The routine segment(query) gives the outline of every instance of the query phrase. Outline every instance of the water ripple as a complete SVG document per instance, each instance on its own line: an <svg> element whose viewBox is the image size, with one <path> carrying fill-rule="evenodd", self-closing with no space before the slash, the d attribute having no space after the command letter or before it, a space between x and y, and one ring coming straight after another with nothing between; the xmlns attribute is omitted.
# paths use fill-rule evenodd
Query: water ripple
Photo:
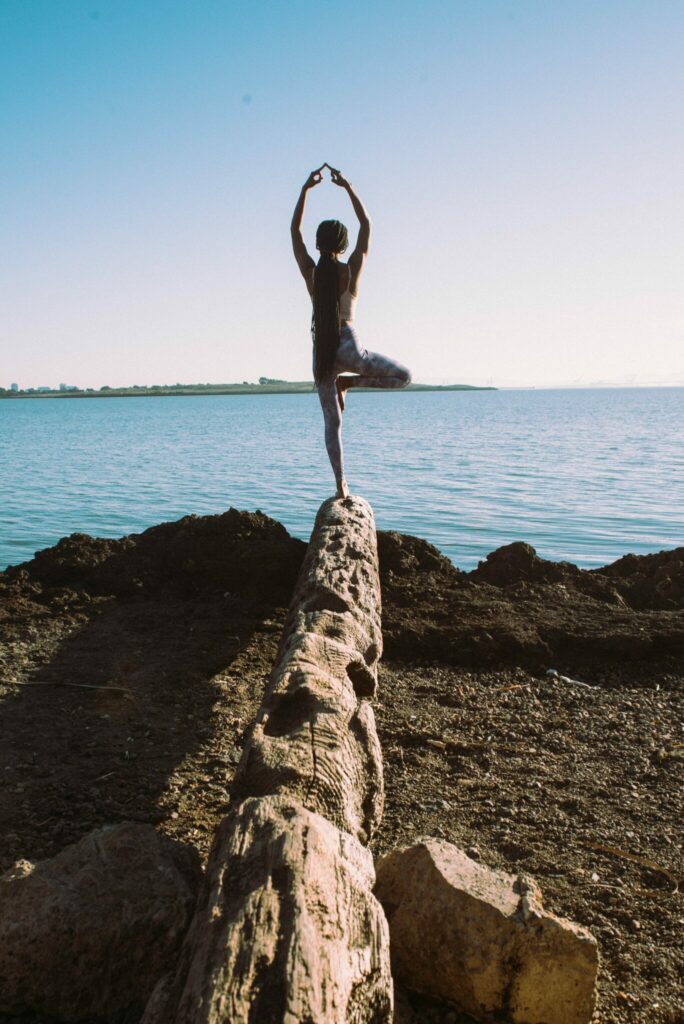
<svg viewBox="0 0 684 1024"><path fill-rule="evenodd" d="M629 552L644 553L683 544L684 460L682 445L684 389L643 389L604 390L351 394L344 426L345 455L350 486L373 504L379 527L423 536L463 568L471 568L493 548L517 539L532 543L543 556L596 567ZM334 489L322 439L322 421L317 395L21 400L0 401L0 567L21 562L72 531L115 537L191 513L218 513L230 506L262 510L280 521L296 536L307 540L318 505Z"/></svg>

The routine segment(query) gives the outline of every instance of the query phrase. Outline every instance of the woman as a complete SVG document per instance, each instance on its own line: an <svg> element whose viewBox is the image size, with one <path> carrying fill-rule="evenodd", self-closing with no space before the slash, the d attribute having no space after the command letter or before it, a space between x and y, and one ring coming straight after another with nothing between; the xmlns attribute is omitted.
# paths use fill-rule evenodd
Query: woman
<svg viewBox="0 0 684 1024"><path fill-rule="evenodd" d="M344 474L341 434L342 413L345 407L344 392L352 387L399 388L406 386L411 380L410 372L403 366L383 356L360 347L352 325L360 277L369 248L370 222L363 205L350 184L339 171L325 164L311 173L303 187L294 212L291 228L294 255L313 301L312 323L314 380L318 390L324 417L326 446L337 484L337 497L344 498L349 494ZM339 257L348 248L347 228L337 220L322 221L316 233L316 246L321 254L317 265L310 256L303 241L301 226L307 192L322 181L322 170L329 167L333 183L347 191L360 224L357 244L347 264L340 262ZM338 376L346 371L355 376Z"/></svg>

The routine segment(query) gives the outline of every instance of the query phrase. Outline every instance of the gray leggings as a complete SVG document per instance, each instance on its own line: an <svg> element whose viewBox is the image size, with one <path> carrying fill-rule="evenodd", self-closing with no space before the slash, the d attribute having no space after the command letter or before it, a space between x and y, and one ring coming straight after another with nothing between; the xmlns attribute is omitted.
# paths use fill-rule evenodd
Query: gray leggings
<svg viewBox="0 0 684 1024"><path fill-rule="evenodd" d="M338 373L350 372L358 375L344 380L349 387L384 388L402 388L411 382L411 373L406 367L378 353L372 352L360 347L352 326L343 325L333 374L319 382L318 391L324 417L326 447L337 483L344 479L344 470L341 437L342 416L338 400L336 381Z"/></svg>

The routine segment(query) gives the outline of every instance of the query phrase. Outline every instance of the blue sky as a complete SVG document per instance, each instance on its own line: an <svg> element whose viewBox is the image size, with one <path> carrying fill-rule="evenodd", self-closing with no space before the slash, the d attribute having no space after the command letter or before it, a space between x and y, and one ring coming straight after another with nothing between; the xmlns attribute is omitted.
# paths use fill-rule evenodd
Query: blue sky
<svg viewBox="0 0 684 1024"><path fill-rule="evenodd" d="M373 217L372 248L357 308L360 341L411 366L416 380L506 384L630 381L684 382L682 165L684 89L684 4L678 2L496 2L299 2L0 0L0 207L5 245L0 281L0 383L82 385L253 380L262 374L299 380L310 376L309 300L290 251L289 221L307 171L325 160L344 170ZM310 194L304 230L311 249L317 221L333 215L356 227L347 197L327 181Z"/></svg>

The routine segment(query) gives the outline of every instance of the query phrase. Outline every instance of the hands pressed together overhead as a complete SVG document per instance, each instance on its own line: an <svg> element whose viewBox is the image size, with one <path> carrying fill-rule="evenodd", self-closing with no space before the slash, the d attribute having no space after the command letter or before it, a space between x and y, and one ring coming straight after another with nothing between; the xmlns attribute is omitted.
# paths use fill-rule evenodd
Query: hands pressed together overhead
<svg viewBox="0 0 684 1024"><path fill-rule="evenodd" d="M335 184L341 187L345 187L349 184L340 171L332 167L326 162L318 168L311 172L304 185L307 190L314 187L323 180L322 170L326 167L331 171L331 181Z"/></svg>
<svg viewBox="0 0 684 1024"><path fill-rule="evenodd" d="M301 228L308 192L323 181L323 170L329 168L331 182L345 190L359 221L359 234L355 249L349 259L355 261L357 279L364 260L368 252L371 226L367 211L351 184L341 171L325 162L310 173L300 191L292 218L291 229L294 250L301 272L308 281L313 263L304 243Z"/></svg>

